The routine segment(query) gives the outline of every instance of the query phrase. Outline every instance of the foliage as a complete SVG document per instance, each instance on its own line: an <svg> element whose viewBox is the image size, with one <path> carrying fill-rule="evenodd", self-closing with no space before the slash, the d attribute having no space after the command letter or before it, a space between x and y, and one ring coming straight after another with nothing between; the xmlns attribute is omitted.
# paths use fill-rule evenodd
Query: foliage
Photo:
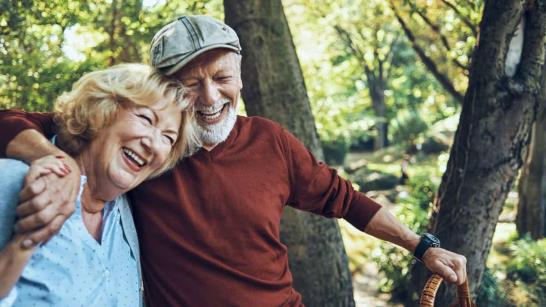
<svg viewBox="0 0 546 307"><path fill-rule="evenodd" d="M222 18L222 2L218 0L184 1L158 1L152 6L146 6L139 0L90 1L64 0L38 1L30 0L16 1L12 0L0 2L0 103L0 108L23 108L27 110L50 111L55 100L62 92L70 89L73 83L88 71L122 62L140 62L147 61L148 45L154 33L167 22L179 15L190 13L203 13Z"/></svg>
<svg viewBox="0 0 546 307"><path fill-rule="evenodd" d="M364 167L360 169L351 176L353 182L359 186L361 191L366 192L370 191L387 190L393 189L395 187L400 183L400 177L391 173L387 172L374 170L370 169Z"/></svg>
<svg viewBox="0 0 546 307"><path fill-rule="evenodd" d="M479 306L494 306L498 307L509 306L506 295L503 291L499 281L497 279L493 274L490 269L486 268L484 271L481 284L476 298L476 304Z"/></svg>
<svg viewBox="0 0 546 307"><path fill-rule="evenodd" d="M415 39L414 50L421 49L430 62L429 71L433 65L437 73L443 77L460 95L465 92L468 80L468 70L474 46L476 45L478 33L478 25L483 7L484 1L480 0L474 1L454 1L450 0L432 1L419 0L415 1L399 0L390 0L391 8L401 19L406 25L407 29Z"/></svg>
<svg viewBox="0 0 546 307"><path fill-rule="evenodd" d="M546 306L546 239L535 241L528 238L515 241L511 244L509 253L510 257L506 267L508 281L525 290L525 296L516 304L523 304L527 306Z"/></svg>
<svg viewBox="0 0 546 307"><path fill-rule="evenodd" d="M447 143L440 139L434 136L428 136L421 145L421 150L426 154L431 154L440 153L448 150L449 149L449 145Z"/></svg>
<svg viewBox="0 0 546 307"><path fill-rule="evenodd" d="M432 181L430 174L425 172L411 176L408 184L409 188L408 192L399 193L397 201L397 207L393 211L399 220L417 233L421 233L425 231L428 223L428 210L431 206L435 194L437 189L437 184ZM403 300L409 288L410 279L409 272L414 258L408 254L401 254L398 248L391 245L383 245L380 250L382 251L372 258L379 264L380 270L385 274L385 278L382 282L380 290L392 294L394 299Z"/></svg>
<svg viewBox="0 0 546 307"><path fill-rule="evenodd" d="M16 105L26 104L28 109L43 110L48 110L59 93L79 77L77 73L95 65L91 61L80 66L71 62L65 58L62 49L64 38L63 34L65 30L76 22L80 14L89 8L85 2L71 1L50 1L44 2L27 0L2 2L0 10L0 22L2 30L2 36L0 40L0 100L0 107L12 107Z"/></svg>
<svg viewBox="0 0 546 307"><path fill-rule="evenodd" d="M391 132L392 130L392 138L395 143L399 143L406 144L406 146L415 146L418 137L428 130L428 125L422 118L418 111L402 111L398 113L395 121L393 122Z"/></svg>
<svg viewBox="0 0 546 307"><path fill-rule="evenodd" d="M343 139L336 139L338 140L322 141L322 146L326 163L330 165L343 165L344 161L349 149L349 145L347 141Z"/></svg>
<svg viewBox="0 0 546 307"><path fill-rule="evenodd" d="M418 60L401 33L391 13L382 1L344 1L284 0L284 5L302 67L319 134L323 142L341 139L347 140L353 148L369 147L369 140L376 136L375 124L385 120L390 124L400 110L427 108L423 115L429 124L454 114L457 110L457 106ZM387 82L384 90L386 109L386 118L376 116L373 110L369 89L371 84L364 67L368 67L378 76L380 61ZM342 41L336 27L341 27L350 33L361 54L358 54Z"/></svg>

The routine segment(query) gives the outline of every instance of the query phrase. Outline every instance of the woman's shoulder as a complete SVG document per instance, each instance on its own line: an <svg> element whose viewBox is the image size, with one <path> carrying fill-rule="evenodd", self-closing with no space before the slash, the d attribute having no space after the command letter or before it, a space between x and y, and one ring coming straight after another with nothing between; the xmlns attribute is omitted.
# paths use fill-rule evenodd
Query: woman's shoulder
<svg viewBox="0 0 546 307"><path fill-rule="evenodd" d="M12 159L0 159L0 191L5 191L11 188L16 188L20 189L22 185L24 177L28 171L29 167L28 165L21 161Z"/></svg>

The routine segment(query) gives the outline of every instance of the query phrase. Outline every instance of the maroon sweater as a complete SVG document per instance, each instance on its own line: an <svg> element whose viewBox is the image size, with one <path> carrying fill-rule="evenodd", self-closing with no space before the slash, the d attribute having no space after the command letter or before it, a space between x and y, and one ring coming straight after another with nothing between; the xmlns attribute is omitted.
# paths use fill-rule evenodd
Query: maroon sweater
<svg viewBox="0 0 546 307"><path fill-rule="evenodd" d="M353 189L350 183L337 175L336 171L317 161L294 136L275 123L260 117L239 117L235 127L226 141L218 145L211 151L202 150L178 164L174 170L158 178L145 182L130 193L140 244L147 306L301 306L301 297L292 287L292 277L289 270L286 246L281 243L279 236L280 218L285 204L328 217L343 217L360 229L364 228L380 207L377 203ZM48 116L29 113L0 113L0 131L9 131L0 135L0 152L4 153L7 142L18 132L28 126L44 132L53 132L53 126Z"/></svg>

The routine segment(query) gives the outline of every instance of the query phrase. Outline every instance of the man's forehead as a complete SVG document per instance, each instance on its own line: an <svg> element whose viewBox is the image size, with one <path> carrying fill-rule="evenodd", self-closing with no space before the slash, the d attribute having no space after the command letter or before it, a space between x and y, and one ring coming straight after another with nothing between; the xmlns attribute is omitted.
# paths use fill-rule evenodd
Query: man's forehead
<svg viewBox="0 0 546 307"><path fill-rule="evenodd" d="M236 69L238 54L232 51L225 49L216 49L205 52L204 54L197 57L183 67L182 69L175 73L175 76L180 79L181 78L186 78L190 75L197 72L201 70L212 69L216 70L231 69Z"/></svg>

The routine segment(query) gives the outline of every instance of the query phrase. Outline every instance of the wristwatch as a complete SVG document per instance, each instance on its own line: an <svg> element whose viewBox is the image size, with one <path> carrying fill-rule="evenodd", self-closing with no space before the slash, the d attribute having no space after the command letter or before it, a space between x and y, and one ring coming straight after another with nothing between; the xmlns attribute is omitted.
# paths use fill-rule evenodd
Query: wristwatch
<svg viewBox="0 0 546 307"><path fill-rule="evenodd" d="M424 254L429 248L434 247L440 247L440 240L436 237L433 235L429 233L424 233L421 237L420 241L419 243L415 249L414 253L414 257L420 261L422 261L422 258Z"/></svg>

